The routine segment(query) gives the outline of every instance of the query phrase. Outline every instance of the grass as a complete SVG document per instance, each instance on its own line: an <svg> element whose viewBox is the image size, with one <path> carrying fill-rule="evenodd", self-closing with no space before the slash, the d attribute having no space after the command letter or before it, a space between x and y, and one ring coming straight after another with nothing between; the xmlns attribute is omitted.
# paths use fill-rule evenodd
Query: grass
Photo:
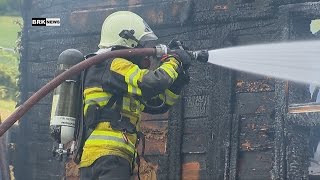
<svg viewBox="0 0 320 180"><path fill-rule="evenodd" d="M3 120L7 118L14 110L15 108L16 102L12 101L13 100L8 101L0 100L0 110L1 120Z"/></svg>
<svg viewBox="0 0 320 180"><path fill-rule="evenodd" d="M15 21L22 21L22 19L21 17L9 16L0 16L0 46L7 48L11 48L12 49L16 46L15 42L17 38L18 35L17 34L20 30L21 32L21 28L17 23L16 25Z"/></svg>
<svg viewBox="0 0 320 180"><path fill-rule="evenodd" d="M2 64L7 66L9 67L16 68L17 70L18 64L18 54L10 51L5 51L7 50L0 49L0 65Z"/></svg>

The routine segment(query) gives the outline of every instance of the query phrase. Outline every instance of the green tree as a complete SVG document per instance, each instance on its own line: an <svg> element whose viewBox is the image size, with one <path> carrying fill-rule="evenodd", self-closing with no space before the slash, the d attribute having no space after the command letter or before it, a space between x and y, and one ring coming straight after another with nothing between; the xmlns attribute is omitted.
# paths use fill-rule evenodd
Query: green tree
<svg viewBox="0 0 320 180"><path fill-rule="evenodd" d="M17 81L18 75L19 75L17 70L18 64L18 60L17 56L13 52L2 50L0 48L0 60L4 61L4 63L0 63L0 95L1 99L12 100L16 100L17 92L18 92Z"/></svg>
<svg viewBox="0 0 320 180"><path fill-rule="evenodd" d="M22 3L22 0L0 0L0 15L15 15L15 16L20 14L20 7Z"/></svg>

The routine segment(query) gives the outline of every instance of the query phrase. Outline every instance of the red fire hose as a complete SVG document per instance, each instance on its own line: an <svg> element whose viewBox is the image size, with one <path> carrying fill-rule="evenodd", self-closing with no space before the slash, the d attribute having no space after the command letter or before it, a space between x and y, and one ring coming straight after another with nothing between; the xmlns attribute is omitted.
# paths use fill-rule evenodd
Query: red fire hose
<svg viewBox="0 0 320 180"><path fill-rule="evenodd" d="M51 91L57 87L69 77L81 72L83 70L88 68L93 65L97 64L107 59L117 57L128 57L136 55L149 56L154 56L157 52L155 48L137 48L133 49L129 49L117 50L104 53L96 55L81 62L73 66L68 70L62 73L53 79L35 93L26 101L17 108L0 126L0 137L19 119L34 105Z"/></svg>

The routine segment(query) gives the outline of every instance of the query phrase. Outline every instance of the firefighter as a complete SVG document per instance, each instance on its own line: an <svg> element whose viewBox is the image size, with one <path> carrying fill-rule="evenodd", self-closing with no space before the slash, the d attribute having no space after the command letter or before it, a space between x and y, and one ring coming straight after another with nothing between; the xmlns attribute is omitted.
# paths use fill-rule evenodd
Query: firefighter
<svg viewBox="0 0 320 180"><path fill-rule="evenodd" d="M130 179L137 157L137 145L142 136L140 130L140 121L141 112L153 114L165 113L178 99L183 86L189 82L189 77L185 74L185 70L190 66L191 58L188 53L182 50L177 50L175 55L166 55L161 59L161 63L155 70L148 70L148 64L145 57L129 57L131 58L118 57L93 66L86 71L84 79L84 89L83 93L84 103L84 119L86 132L86 136L80 163L80 180L93 180L97 179L106 180L126 180ZM101 40L99 45L99 49L95 54L117 49L142 47L145 42L158 39L146 22L137 14L127 11L118 11L108 16L104 21L101 32Z"/></svg>

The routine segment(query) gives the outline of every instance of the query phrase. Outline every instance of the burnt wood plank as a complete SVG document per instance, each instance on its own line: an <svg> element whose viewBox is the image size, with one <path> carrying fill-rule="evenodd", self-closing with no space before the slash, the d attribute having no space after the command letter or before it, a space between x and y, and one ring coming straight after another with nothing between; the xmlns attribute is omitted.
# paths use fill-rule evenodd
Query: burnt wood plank
<svg viewBox="0 0 320 180"><path fill-rule="evenodd" d="M301 113L316 112L320 112L320 103L305 103L303 104L293 104L289 105L288 110L288 112L293 114L296 113Z"/></svg>

